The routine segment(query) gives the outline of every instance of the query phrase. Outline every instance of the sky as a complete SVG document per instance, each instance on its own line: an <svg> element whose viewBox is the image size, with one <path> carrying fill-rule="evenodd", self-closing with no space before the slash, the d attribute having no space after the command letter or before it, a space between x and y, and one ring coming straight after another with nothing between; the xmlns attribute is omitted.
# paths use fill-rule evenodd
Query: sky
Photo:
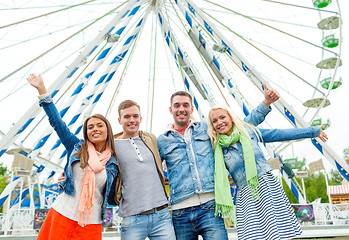
<svg viewBox="0 0 349 240"><path fill-rule="evenodd" d="M345 0L341 0L339 1L343 25L342 24L343 34L342 40L343 38L341 53L341 57L343 65L338 71L339 76L341 76L343 80L343 85L331 93L330 97L331 105L327 107L322 110L323 114L329 118L331 122L331 126L325 130L329 138L327 144L341 157L343 157L343 150L349 147L349 128L348 124L349 114L349 85L348 80L349 72L347 66L349 59L349 33L348 29L349 21L349 2ZM323 159L324 165L327 170L334 168L329 162ZM304 156L310 156L309 151L310 150L304 149ZM320 155L317 155L318 158L324 158ZM314 159L315 161L314 157L308 157Z"/></svg>
<svg viewBox="0 0 349 240"><path fill-rule="evenodd" d="M349 128L348 124L349 114L349 98L348 94L349 90L348 76L349 72L346 66L349 61L349 34L348 30L349 20L349 1L342 0L338 3L340 3L341 14L343 21L343 36L342 53L341 57L343 64L340 70L340 75L343 79L343 85L339 88L332 92L330 99L331 105L323 110L329 117L331 121L331 127L326 130L329 138L328 143L338 154L341 158L343 155L343 149L348 148L349 146Z"/></svg>
<svg viewBox="0 0 349 240"><path fill-rule="evenodd" d="M342 52L341 58L344 65L338 69L337 75L343 77L343 85L337 89L331 92L329 99L331 101L331 105L321 110L321 115L325 118L331 119L331 126L326 131L329 137L328 144L336 153L339 157L343 157L343 149L349 147L349 142L348 138L349 130L348 126L349 110L348 104L349 100L349 84L346 78L349 74L345 70L349 57L349 48L347 42L348 32L346 32L349 12L349 3L345 0L339 0L343 23L343 40L341 52ZM0 124L0 130L6 133L11 125L23 114L23 109L30 107L36 100L35 91L25 84L25 79L19 84L24 84L23 90L13 96L9 96L5 104L0 105L3 112L9 112L9 116L3 120L4 124ZM43 49L46 49L56 43L56 39L48 38L40 46L32 45L28 45L27 48L22 49L17 52L4 52L0 58L3 67L0 72L2 77L8 73L7 69L15 69L14 66L19 66L25 61L20 57L30 55L34 56ZM156 105L161 106L159 111L154 113L154 123L153 131L156 136L162 133L167 123L171 122L171 116L168 110L169 104L168 96L166 99L156 98ZM300 158L305 158L310 162L317 160L322 157L321 154L313 150L309 151L310 144L302 142L295 145L294 149L289 148L285 157L295 155ZM150 109L145 105L146 99L142 93L132 95L127 91L120 91L120 99L131 98L142 104L142 109ZM0 22L9 23L23 19L24 15L19 15L23 12L18 11L18 15L11 15L1 14ZM41 31L34 25L28 25L20 26L23 37ZM38 62L27 71L40 72L40 67L49 68L52 62ZM271 127L279 127L278 118L276 114L277 110L273 109L272 113L267 117L271 119ZM113 117L112 124L115 133L121 130L116 120L117 113L114 111L109 115ZM160 78L161 82L159 88L164 92L173 91L168 86L170 83ZM48 87L56 77L49 72L43 73ZM148 111L143 111L143 129L148 129L149 119ZM151 58L145 58L139 57L137 63L140 67L144 67L144 61L151 61ZM11 89L14 82L10 81L1 86L6 89ZM137 75L136 69L130 75L134 78L145 77L151 79L151 76L141 76ZM324 161L326 169L334 168L328 162ZM12 37L9 32L3 39L9 39ZM68 16L72 18L63 21L74 22L73 16ZM59 26L59 23L54 23L52 27ZM55 53L58 59L60 57L60 53ZM6 6L0 4L0 10ZM3 92L0 96L6 96L6 92ZM140 89L145 90L143 86L138 86ZM110 90L109 97L114 93ZM131 82L131 87L137 83ZM160 65L159 72L161 69L161 63L156 63ZM3 45L8 43L3 40ZM261 100L259 98L254 104ZM34 9L31 11L40 11ZM44 124L40 122L35 124ZM44 126L41 131L45 130ZM149 45L149 48L154 47ZM18 38L22 37L17 35Z"/></svg>

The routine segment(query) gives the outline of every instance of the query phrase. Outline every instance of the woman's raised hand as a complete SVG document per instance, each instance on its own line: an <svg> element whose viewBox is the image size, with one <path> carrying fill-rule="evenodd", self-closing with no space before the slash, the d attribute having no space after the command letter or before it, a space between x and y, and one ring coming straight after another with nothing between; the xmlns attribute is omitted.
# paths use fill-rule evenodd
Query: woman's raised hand
<svg viewBox="0 0 349 240"><path fill-rule="evenodd" d="M264 101L263 101L266 106L269 107L269 106L280 98L280 96L277 90L275 89L267 89L266 84L263 84L264 91L263 89L264 97L265 97Z"/></svg>
<svg viewBox="0 0 349 240"><path fill-rule="evenodd" d="M326 133L322 130L323 126L321 124L320 129L320 133L319 138L324 142L326 142L328 139L328 137Z"/></svg>
<svg viewBox="0 0 349 240"><path fill-rule="evenodd" d="M47 92L42 76L39 74L38 76L34 74L30 74L30 75L27 79L30 84L38 90L40 96L41 95L46 94Z"/></svg>

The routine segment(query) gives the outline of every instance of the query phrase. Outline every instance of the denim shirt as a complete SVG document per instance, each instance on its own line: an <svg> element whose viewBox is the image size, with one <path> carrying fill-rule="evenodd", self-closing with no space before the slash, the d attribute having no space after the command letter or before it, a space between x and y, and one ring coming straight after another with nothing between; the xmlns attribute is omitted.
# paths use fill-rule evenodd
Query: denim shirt
<svg viewBox="0 0 349 240"><path fill-rule="evenodd" d="M259 129L261 135L261 139L257 137L255 133L249 128L247 130L250 136L255 157L258 178L272 170L271 166L267 162L258 142L265 142L263 143L273 142L288 141L300 139L316 137L320 135L320 127L309 127L307 128L281 129ZM240 189L247 186L244 159L242 146L240 142L236 142L236 148L231 145L228 147L222 147L225 163L225 165L232 177L238 189Z"/></svg>
<svg viewBox="0 0 349 240"><path fill-rule="evenodd" d="M80 150L83 140L78 139L69 129L65 123L60 116L57 109L52 101L52 97L48 96L39 101L39 103L44 109L49 119L50 124L54 129L59 137L62 143L65 147L67 152L67 162L64 168L64 176L67 178L60 184L60 188L68 195L74 196L75 192L73 177L73 172L72 167L73 163L80 160L75 154ZM118 173L117 166L117 161L112 155L106 164L105 167L107 174L107 181L106 188L103 193L105 197L102 206L102 214L101 219L103 219L104 214L107 201L107 197L111 189L112 184L115 184L115 180ZM109 203L114 201L112 198L110 202L109 198Z"/></svg>
<svg viewBox="0 0 349 240"><path fill-rule="evenodd" d="M191 138L189 142L178 132L169 130L162 134L158 137L158 145L161 159L166 161L168 173L170 189L170 198L171 204L175 204L195 194L205 193L214 191L214 158L212 146L210 139L207 133L207 122L197 122L190 125L191 131ZM265 117L271 110L262 103L250 113L244 120L250 124L257 125L264 121Z"/></svg>

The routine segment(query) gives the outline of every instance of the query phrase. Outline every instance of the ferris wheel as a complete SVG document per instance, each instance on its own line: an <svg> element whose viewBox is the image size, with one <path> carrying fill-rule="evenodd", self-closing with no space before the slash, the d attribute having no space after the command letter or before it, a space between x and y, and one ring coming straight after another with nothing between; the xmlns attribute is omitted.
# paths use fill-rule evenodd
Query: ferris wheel
<svg viewBox="0 0 349 240"><path fill-rule="evenodd" d="M72 131L79 135L84 118L93 113L102 113L108 117L116 130L117 104L125 99L132 99L140 104L144 122L143 128L158 135L170 121L168 111L170 95L177 90L187 90L193 95L197 118L205 118L211 105L224 104L245 115L263 99L262 84L275 88L281 93L281 99L274 104L276 117L267 118L264 125L275 128L300 127L323 124L329 127L330 121L321 116L330 102L331 93L342 84L342 80L338 73L341 66L341 15L338 1L324 0L301 1L243 0L198 1L188 0L139 0L121 1L99 0L80 1L74 0L57 2L39 1L13 2L1 5L2 19L0 28L2 65L0 77L0 85L3 92L0 98L0 107L6 111L6 118L0 127L0 158L6 158L8 154L20 152L34 160L34 174L38 174L45 180L51 179L56 173L60 174L65 163L65 152L37 103L35 94L25 79L31 73L41 73L64 120ZM328 145L312 139L313 151L318 151L339 170L345 178L349 179L349 168ZM272 146L275 154L280 155L289 143Z"/></svg>

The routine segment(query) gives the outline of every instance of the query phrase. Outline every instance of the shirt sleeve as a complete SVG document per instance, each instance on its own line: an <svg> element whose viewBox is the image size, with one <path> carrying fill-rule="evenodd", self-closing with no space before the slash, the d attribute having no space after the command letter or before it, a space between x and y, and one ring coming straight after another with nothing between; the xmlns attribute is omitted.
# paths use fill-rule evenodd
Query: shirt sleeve
<svg viewBox="0 0 349 240"><path fill-rule="evenodd" d="M317 137L320 135L320 128L318 127L308 127L306 128L302 128L282 129L258 129L261 133L263 142L273 142L288 141L301 139Z"/></svg>
<svg viewBox="0 0 349 240"><path fill-rule="evenodd" d="M265 119L266 115L271 111L271 108L266 106L262 101L256 108L252 110L250 114L244 118L244 120L245 122L255 126L257 126L262 123Z"/></svg>
<svg viewBox="0 0 349 240"><path fill-rule="evenodd" d="M70 130L62 119L60 114L57 109L50 95L47 95L40 100L39 105L42 106L45 112L48 117L50 124L53 127L60 139L60 140L67 150L68 152L72 152L74 145L80 141Z"/></svg>

